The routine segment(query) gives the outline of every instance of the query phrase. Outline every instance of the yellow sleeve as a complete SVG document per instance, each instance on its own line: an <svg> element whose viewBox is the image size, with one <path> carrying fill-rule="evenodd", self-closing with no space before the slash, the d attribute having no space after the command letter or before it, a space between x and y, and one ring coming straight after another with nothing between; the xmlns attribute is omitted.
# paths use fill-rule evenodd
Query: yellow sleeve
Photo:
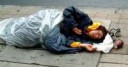
<svg viewBox="0 0 128 67"><path fill-rule="evenodd" d="M72 42L70 46L74 48L77 48L81 47L80 44L80 42Z"/></svg>

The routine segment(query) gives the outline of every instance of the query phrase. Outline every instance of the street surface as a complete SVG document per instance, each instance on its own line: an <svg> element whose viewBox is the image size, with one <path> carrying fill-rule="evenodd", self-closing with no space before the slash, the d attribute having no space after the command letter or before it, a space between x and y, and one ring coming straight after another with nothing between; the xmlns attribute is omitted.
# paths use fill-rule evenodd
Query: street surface
<svg viewBox="0 0 128 67"><path fill-rule="evenodd" d="M88 7L103 8L113 8L124 9L128 9L128 5L126 4L128 4L128 0L0 0L0 5L16 5L27 6L25 5L34 6L59 6L64 7L74 5L72 6L83 7Z"/></svg>

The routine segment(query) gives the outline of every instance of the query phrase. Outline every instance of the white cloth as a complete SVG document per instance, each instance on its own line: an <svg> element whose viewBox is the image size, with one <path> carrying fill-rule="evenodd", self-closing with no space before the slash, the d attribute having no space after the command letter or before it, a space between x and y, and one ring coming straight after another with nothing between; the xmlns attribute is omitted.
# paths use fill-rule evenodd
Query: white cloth
<svg viewBox="0 0 128 67"><path fill-rule="evenodd" d="M93 47L97 49L97 51L101 51L105 53L111 52L110 51L113 47L114 46L113 41L110 35L108 34L107 34L103 42L101 43L93 43Z"/></svg>
<svg viewBox="0 0 128 67"><path fill-rule="evenodd" d="M63 20L63 17L62 12L54 9L45 9L47 10L43 10L39 11L36 13L27 17L13 18L8 19L1 21L0 22L0 36L5 42L6 40L6 44L19 46L22 47L31 47L37 44L37 43L41 43L39 42L43 43L44 40L47 35L48 35L49 31L50 31Z"/></svg>

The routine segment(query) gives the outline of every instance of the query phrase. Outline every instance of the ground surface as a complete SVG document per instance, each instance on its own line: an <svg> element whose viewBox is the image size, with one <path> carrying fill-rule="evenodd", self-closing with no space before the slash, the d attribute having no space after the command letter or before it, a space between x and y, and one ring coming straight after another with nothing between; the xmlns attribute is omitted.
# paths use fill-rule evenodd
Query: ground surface
<svg viewBox="0 0 128 67"><path fill-rule="evenodd" d="M113 66L120 67L127 67L128 65L128 37L127 33L128 28L127 23L128 25L128 10L123 10L109 9L93 8L77 7L79 8L83 11L89 14L89 16L93 19L111 20L111 23L109 29L112 28L121 28L121 35L123 36L119 37L124 40L125 44L123 48L118 50L112 50L110 53L106 54L97 52L95 53L88 53L86 52L74 54L69 54L57 55L50 53L49 52L44 50L26 49L22 49L16 48L12 46L6 46L2 44L4 43L1 39L0 44L0 67L115 67ZM0 9L0 18L1 20L13 17L16 17L27 16L34 13L39 10L44 9L47 7L25 6L2 6L1 4ZM65 9L61 7L48 7L51 8L55 8L61 10Z"/></svg>

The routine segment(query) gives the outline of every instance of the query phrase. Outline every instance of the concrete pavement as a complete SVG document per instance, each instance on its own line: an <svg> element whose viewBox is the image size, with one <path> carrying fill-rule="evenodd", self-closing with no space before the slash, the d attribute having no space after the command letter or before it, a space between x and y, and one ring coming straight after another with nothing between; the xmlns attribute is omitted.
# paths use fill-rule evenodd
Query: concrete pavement
<svg viewBox="0 0 128 67"><path fill-rule="evenodd" d="M15 0L0 0L0 4L3 5L14 5L29 6L50 6L48 7L53 6L63 6L64 7L71 6L71 5L79 7L79 6L82 7L86 7L84 6L89 7L91 7L100 8L98 7L103 8L113 8L124 9L128 9L128 5L126 4L128 4L128 0L115 0L117 1L113 0L17 0L19 1Z"/></svg>
<svg viewBox="0 0 128 67"><path fill-rule="evenodd" d="M79 8L83 11L89 14L89 15L92 19L96 19L111 20L111 23L109 29L114 28L121 28L121 35L120 39L124 40L125 44L124 47L118 50L114 50L114 48L110 53L106 54L97 52L95 53L89 53L85 52L76 54L66 54L58 55L50 53L49 52L44 50L26 49L22 49L16 48L12 46L1 45L4 43L1 39L0 42L0 67L72 67L70 66L75 67L115 67L113 66L120 67L128 67L128 37L127 33L128 27L128 11L127 9L121 10L116 9L112 8L104 8L106 9L100 8L93 8L81 7L77 7ZM27 16L36 12L39 10L45 9L48 8L52 8L62 10L66 7L55 7L37 6L21 6L1 5L0 8L0 17L1 21L3 19L15 17Z"/></svg>

